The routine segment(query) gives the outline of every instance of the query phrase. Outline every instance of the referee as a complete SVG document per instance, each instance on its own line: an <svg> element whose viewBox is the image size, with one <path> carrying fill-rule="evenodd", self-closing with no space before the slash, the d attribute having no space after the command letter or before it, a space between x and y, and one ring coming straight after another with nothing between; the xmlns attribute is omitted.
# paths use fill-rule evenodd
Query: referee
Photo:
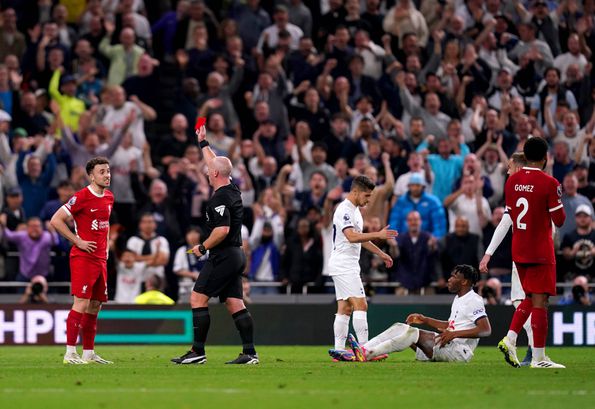
<svg viewBox="0 0 595 409"><path fill-rule="evenodd" d="M242 247L241 231L243 215L243 207L240 190L230 181L232 165L228 158L215 155L206 140L206 131L203 125L196 133L204 157L207 163L209 184L213 187L214 193L206 209L207 227L209 234L206 240L192 249L197 258L209 252L209 257L196 282L190 298L193 316L194 340L191 350L179 357L170 360L177 364L206 364L205 343L210 325L208 302L210 298L218 296L221 302L225 302L227 309L233 318L242 340L243 352L234 360L225 363L230 364L258 364L259 360L253 344L253 320L243 301L242 274L245 268L246 260Z"/></svg>

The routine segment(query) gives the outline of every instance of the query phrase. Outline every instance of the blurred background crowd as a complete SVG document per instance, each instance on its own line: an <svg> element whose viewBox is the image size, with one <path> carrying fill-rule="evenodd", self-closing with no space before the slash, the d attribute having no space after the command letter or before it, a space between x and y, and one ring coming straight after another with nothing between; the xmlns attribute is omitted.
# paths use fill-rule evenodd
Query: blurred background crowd
<svg viewBox="0 0 595 409"><path fill-rule="evenodd" d="M23 297L32 299L50 283L68 281L68 244L46 223L55 211L87 183L84 164L98 154L110 158L115 202L110 232L109 295L118 302L132 302L144 290L159 290L184 303L205 261L185 252L202 240L205 204L211 193L193 127L197 116L206 116L209 146L234 162L233 180L242 191L245 213L244 243L249 260L246 272L246 294L321 293L332 291L325 269L332 244L333 208L349 190L352 177L365 174L377 184L370 204L363 211L366 231L376 231L388 224L400 232L396 241L377 243L397 260L388 271L379 259L363 251L360 263L369 294L425 294L445 292L445 280L455 264L478 264L503 213L503 192L509 158L532 136L544 136L552 147L546 171L562 183L566 223L557 231L558 281L567 284L565 302L589 303L589 285L594 278L595 234L592 229L595 172L593 52L595 45L595 1L447 0L153 0L2 0L0 26L0 197L3 246L0 273L4 281L30 282ZM489 303L503 302L509 289L511 262L510 233L490 262L489 274L481 278L480 290Z"/></svg>

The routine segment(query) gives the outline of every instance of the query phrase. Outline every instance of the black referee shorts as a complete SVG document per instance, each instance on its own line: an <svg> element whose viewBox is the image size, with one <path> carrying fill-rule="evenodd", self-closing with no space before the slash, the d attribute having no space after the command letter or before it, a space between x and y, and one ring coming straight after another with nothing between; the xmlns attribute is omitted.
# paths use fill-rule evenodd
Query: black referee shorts
<svg viewBox="0 0 595 409"><path fill-rule="evenodd" d="M246 257L241 247L229 247L209 254L208 259L200 273L193 290L198 293L206 295L209 297L218 297L222 303L228 298L234 298L243 299L242 277L246 264Z"/></svg>

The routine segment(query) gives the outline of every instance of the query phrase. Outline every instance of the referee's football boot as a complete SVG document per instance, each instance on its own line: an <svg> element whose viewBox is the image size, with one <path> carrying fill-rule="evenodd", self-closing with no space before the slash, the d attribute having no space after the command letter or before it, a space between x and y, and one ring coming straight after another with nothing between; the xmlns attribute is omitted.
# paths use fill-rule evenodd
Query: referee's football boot
<svg viewBox="0 0 595 409"><path fill-rule="evenodd" d="M240 353L238 357L235 359L231 361L226 362L226 364L233 364L250 365L254 365L259 364L259 361L258 354L248 354Z"/></svg>
<svg viewBox="0 0 595 409"><path fill-rule="evenodd" d="M532 361L532 348L529 346L527 350L526 354L523 360L520 364L521 367L530 366L530 365Z"/></svg>
<svg viewBox="0 0 595 409"><path fill-rule="evenodd" d="M206 355L200 355L192 350L179 357L171 359L171 362L178 364L205 364L207 360Z"/></svg>
<svg viewBox="0 0 595 409"><path fill-rule="evenodd" d="M74 352L72 353L67 353L64 355L63 362L65 364L79 365L83 365L89 363L82 359L78 353Z"/></svg>
<svg viewBox="0 0 595 409"><path fill-rule="evenodd" d="M520 368L520 363L517 356L516 351L516 346L511 342L506 335L498 344L498 348L504 355L505 361L512 366L516 368Z"/></svg>

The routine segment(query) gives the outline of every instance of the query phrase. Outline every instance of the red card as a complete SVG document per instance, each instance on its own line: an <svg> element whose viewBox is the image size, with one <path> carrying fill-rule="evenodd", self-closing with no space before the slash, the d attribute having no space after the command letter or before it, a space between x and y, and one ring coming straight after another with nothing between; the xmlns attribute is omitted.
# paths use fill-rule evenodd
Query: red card
<svg viewBox="0 0 595 409"><path fill-rule="evenodd" d="M202 126L204 126L206 122L206 118L204 117L198 117L195 126L195 130L199 130Z"/></svg>

